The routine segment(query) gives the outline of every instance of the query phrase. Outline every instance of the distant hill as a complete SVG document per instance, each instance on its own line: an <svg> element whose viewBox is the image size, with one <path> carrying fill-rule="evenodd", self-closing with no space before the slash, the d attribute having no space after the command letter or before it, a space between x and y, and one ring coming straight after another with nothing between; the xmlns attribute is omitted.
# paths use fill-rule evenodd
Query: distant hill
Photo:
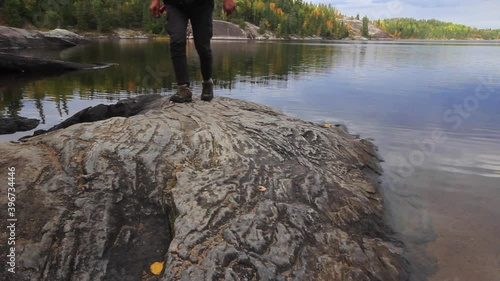
<svg viewBox="0 0 500 281"><path fill-rule="evenodd" d="M348 18L332 5L320 4L313 4L305 0L238 0L238 8L236 13L229 18L222 14L222 1L215 1L214 19L232 22L241 28L245 28L247 22L251 23L258 27L258 36L269 37L266 33L281 38L310 38L341 39L348 38L361 39L365 37L373 39L389 38L416 39L500 39L500 30L481 30L463 25L433 20L418 20L410 18L398 18L383 20L372 19L367 29L362 29L362 21L358 18ZM158 19L152 17L149 12L150 1L138 0L110 0L103 1L73 0L59 1L58 5L44 4L38 0L0 0L0 25L41 30L60 28L82 32L90 31L100 33L108 33L121 28L143 31L152 34L165 34L165 16Z"/></svg>
<svg viewBox="0 0 500 281"><path fill-rule="evenodd" d="M375 25L391 34L394 38L409 39L486 39L484 40L500 39L500 29L479 29L459 24L449 22L445 22L434 19L428 20L418 20L411 18L392 18L394 19L378 20L373 22Z"/></svg>

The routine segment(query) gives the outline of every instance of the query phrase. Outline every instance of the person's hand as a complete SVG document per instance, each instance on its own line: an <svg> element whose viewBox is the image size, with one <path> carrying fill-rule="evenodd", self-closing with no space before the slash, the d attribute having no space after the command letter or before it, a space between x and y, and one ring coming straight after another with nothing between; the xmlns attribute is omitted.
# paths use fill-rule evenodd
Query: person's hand
<svg viewBox="0 0 500 281"><path fill-rule="evenodd" d="M149 8L149 10L152 16L156 18L157 18L161 16L160 9L160 5L159 0L152 0L151 4Z"/></svg>
<svg viewBox="0 0 500 281"><path fill-rule="evenodd" d="M223 10L225 14L225 15L229 16L230 15L236 10L236 6L234 0L223 0Z"/></svg>

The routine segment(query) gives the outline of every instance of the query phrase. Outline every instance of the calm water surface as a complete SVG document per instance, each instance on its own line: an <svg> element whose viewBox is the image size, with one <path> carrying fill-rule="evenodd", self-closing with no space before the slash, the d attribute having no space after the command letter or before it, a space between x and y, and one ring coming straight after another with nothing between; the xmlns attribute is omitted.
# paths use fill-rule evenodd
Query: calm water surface
<svg viewBox="0 0 500 281"><path fill-rule="evenodd" d="M244 99L269 105L291 115L314 122L343 123L354 133L374 140L384 161L383 187L389 222L408 245L408 258L417 266L434 267L430 280L451 281L468 280L495 281L500 279L500 43L454 42L320 42L309 43L287 42L237 42L215 41L213 45L215 60L216 95ZM171 94L174 80L166 41L106 41L56 52L29 51L33 54L78 62L118 63L109 69L78 72L32 82L0 81L0 112L42 119L42 124L36 129L47 129L84 108L101 103L113 103L122 98L151 92ZM193 45L189 45L189 61L196 93L201 91L197 57ZM14 140L31 132L0 136L0 141ZM416 281L424 271L419 267L413 277ZM420 250L425 250L428 256L422 256Z"/></svg>

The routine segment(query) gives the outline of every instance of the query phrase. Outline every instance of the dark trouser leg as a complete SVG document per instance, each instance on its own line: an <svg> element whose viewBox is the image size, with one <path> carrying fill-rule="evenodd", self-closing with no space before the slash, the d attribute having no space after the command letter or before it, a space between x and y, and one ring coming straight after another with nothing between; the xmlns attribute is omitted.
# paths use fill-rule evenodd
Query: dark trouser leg
<svg viewBox="0 0 500 281"><path fill-rule="evenodd" d="M167 5L167 31L170 36L170 53L178 85L189 84L189 77L186 54L186 35L188 19L188 15L184 11L173 5Z"/></svg>
<svg viewBox="0 0 500 281"><path fill-rule="evenodd" d="M193 31L194 43L200 59L201 70L204 81L207 81L212 78L213 59L212 55L211 44L211 39L213 34L212 29L212 17L214 6L214 0L207 0L205 5L194 6L190 14L190 18Z"/></svg>

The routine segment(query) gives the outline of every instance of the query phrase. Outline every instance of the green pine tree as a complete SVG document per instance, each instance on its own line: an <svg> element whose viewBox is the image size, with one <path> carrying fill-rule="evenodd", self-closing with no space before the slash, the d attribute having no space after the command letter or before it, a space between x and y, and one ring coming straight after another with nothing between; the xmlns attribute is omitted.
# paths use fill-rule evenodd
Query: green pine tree
<svg viewBox="0 0 500 281"><path fill-rule="evenodd" d="M366 38L370 37L369 36L369 20L367 16L364 16L362 22L363 22L362 29L362 36Z"/></svg>

